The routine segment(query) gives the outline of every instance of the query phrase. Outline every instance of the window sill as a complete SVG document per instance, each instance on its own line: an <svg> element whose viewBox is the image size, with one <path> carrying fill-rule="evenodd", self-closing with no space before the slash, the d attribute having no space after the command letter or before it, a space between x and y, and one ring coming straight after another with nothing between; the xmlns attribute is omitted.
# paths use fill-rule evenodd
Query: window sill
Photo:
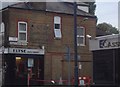
<svg viewBox="0 0 120 87"><path fill-rule="evenodd" d="M27 45L29 43L27 41L23 41L19 40L18 43L20 43L22 45Z"/></svg>
<svg viewBox="0 0 120 87"><path fill-rule="evenodd" d="M79 46L80 48L80 46L84 47L86 45L82 44L77 44L77 46Z"/></svg>
<svg viewBox="0 0 120 87"><path fill-rule="evenodd" d="M22 40L18 40L18 42L29 43L26 41Z"/></svg>
<svg viewBox="0 0 120 87"><path fill-rule="evenodd" d="M61 40L61 38L60 37L56 37L53 39L57 40Z"/></svg>
<svg viewBox="0 0 120 87"><path fill-rule="evenodd" d="M26 41L19 41L15 42L10 42L10 45L27 45L29 43Z"/></svg>

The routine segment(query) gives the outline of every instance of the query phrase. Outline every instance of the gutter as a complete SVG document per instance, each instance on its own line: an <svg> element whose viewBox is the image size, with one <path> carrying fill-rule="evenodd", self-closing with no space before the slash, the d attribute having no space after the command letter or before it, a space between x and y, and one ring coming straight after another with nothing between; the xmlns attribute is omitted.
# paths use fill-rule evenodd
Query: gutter
<svg viewBox="0 0 120 87"><path fill-rule="evenodd" d="M69 13L57 12L52 11L45 9L47 10L39 10L31 8L25 8L27 9L23 8L13 7L8 6L7 8L19 9L24 10L36 11L40 11L53 13L65 14L70 15L74 15ZM97 16L82 15L78 14L76 15L79 16L86 17L93 18L97 19Z"/></svg>

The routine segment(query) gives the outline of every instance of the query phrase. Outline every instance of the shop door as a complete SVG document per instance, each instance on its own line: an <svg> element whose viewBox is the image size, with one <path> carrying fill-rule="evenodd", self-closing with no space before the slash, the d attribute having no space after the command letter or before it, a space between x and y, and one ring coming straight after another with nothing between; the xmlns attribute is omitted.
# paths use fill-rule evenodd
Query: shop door
<svg viewBox="0 0 120 87"><path fill-rule="evenodd" d="M44 64L43 59L37 58L33 60L31 59L30 58L31 62L31 67L27 67L30 69L31 69L32 75L29 76L31 76L30 79L30 85L43 85L44 81ZM32 61L34 61L33 67L32 65ZM28 60L29 60L29 59L28 58ZM29 64L28 63L28 65L29 65Z"/></svg>
<svg viewBox="0 0 120 87"><path fill-rule="evenodd" d="M44 80L44 61L43 57L37 56L29 56L31 57L27 56L19 56L21 57L16 56L16 81L17 85L43 85L43 81L41 80ZM29 83L28 81L29 78Z"/></svg>
<svg viewBox="0 0 120 87"><path fill-rule="evenodd" d="M19 56L15 57L16 61L16 85L27 85L27 77L28 73L27 66L27 58L21 57L17 57Z"/></svg>

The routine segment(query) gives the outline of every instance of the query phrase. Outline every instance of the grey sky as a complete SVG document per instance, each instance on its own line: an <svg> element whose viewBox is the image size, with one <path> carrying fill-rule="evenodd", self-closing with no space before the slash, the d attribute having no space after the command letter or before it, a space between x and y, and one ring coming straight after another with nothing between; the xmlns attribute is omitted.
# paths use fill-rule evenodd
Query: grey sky
<svg viewBox="0 0 120 87"><path fill-rule="evenodd" d="M118 28L118 0L113 1L115 0L105 1L107 2L103 1L105 2L101 1L100 3L100 0L97 0L96 3L97 7L96 8L96 14L98 18L98 23L101 23L106 22L112 24L113 26Z"/></svg>
<svg viewBox="0 0 120 87"><path fill-rule="evenodd" d="M96 13L95 13L98 18L98 23L102 23L105 22L112 24L113 26L118 28L118 1L120 0L95 0L96 2L97 7L96 8ZM13 1L13 2L18 1L27 1L29 0L0 0L3 2L7 2L8 1L12 2ZM43 1L44 0L40 0L39 1ZM50 0L48 1L52 1L54 0ZM2 5L5 6L5 5L6 4ZM38 1L38 0L35 0L36 1ZM33 0L30 0L32 1L33 1ZM63 0L59 0L61 1Z"/></svg>

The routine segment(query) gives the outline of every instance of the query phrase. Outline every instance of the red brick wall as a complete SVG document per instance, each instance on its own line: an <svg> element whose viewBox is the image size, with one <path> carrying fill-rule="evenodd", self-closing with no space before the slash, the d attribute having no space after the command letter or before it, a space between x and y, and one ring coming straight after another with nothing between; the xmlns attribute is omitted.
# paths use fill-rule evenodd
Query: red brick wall
<svg viewBox="0 0 120 87"><path fill-rule="evenodd" d="M45 47L45 59L44 57L45 63L44 62L45 68L44 66L45 73L44 75L45 79L59 79L59 78L62 74L63 78L63 79L67 79L67 75L65 74L68 74L67 67L68 69L67 63L68 62L64 61L64 56L66 52L66 45L70 46L70 51L73 56L74 54L74 22L73 15L63 14L52 13L48 12L40 11L32 11L28 10L12 9L13 8L9 9L9 20L8 18L9 24L9 28L7 29L9 33L9 36L12 36L17 37L17 24L18 20L20 20L27 21L28 25L28 45L24 46L17 46L11 45L11 47L15 47L32 48L40 48L40 46L44 45ZM90 51L89 50L88 42L88 38L86 38L86 45L81 47L78 47L78 53L81 57L82 63L82 70L80 71L80 75L87 76L92 76L92 62L85 62L88 61L92 61L92 55ZM84 17L79 16L77 19L77 25L80 26L84 26L85 28L86 35L88 34L94 37L96 36L96 19L94 18L90 18L82 23L81 21ZM60 39L55 39L54 36L53 23L53 19L55 15L60 16L62 19L62 38ZM71 61L71 77L74 76L74 61Z"/></svg>

